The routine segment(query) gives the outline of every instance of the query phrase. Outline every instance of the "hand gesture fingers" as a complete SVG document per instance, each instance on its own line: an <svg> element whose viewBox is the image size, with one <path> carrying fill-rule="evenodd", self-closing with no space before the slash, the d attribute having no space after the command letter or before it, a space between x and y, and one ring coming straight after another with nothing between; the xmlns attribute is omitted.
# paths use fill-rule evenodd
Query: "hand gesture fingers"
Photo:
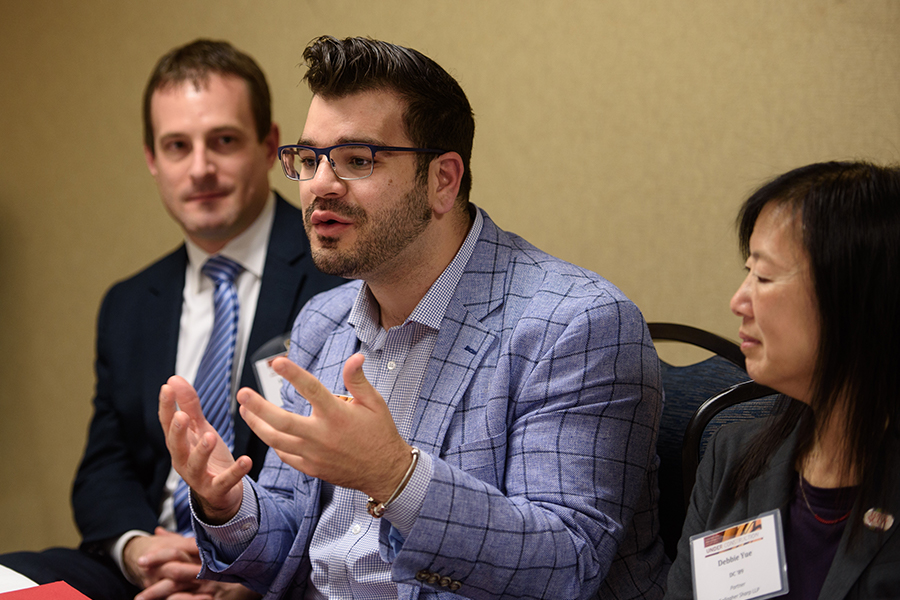
<svg viewBox="0 0 900 600"><path fill-rule="evenodd" d="M177 581L172 579L164 578L157 581L140 592L134 600L213 600L214 596L211 592L203 590L204 583L210 583L194 579L188 582Z"/></svg>
<svg viewBox="0 0 900 600"><path fill-rule="evenodd" d="M174 592L178 591L178 585L174 581L166 579L160 579L140 592L135 598L135 600L161 600L169 598Z"/></svg>
<svg viewBox="0 0 900 600"><path fill-rule="evenodd" d="M252 463L249 457L242 456L235 462L229 449L215 430L203 416L198 395L183 378L174 376L160 389L159 416L166 438L166 443L172 458L173 467L194 492L206 517L213 523L225 522L239 510L242 495L242 479L250 470Z"/></svg>
<svg viewBox="0 0 900 600"><path fill-rule="evenodd" d="M371 495L384 490L387 485L396 485L409 465L410 448L400 436L385 401L366 379L362 370L363 356L357 354L348 359L344 372L345 384L354 397L351 403L338 398L312 375L287 359L280 358L273 361L273 368L293 386L311 405L312 413L306 417L289 412L271 404L250 390L243 390L238 395L242 416L254 432L277 453L283 462L307 474L340 486L359 490Z"/></svg>
<svg viewBox="0 0 900 600"><path fill-rule="evenodd" d="M273 370L290 383L304 399L310 403L313 413L319 417L326 417L341 404L332 391L328 390L315 376L286 358L281 357L272 362Z"/></svg>
<svg viewBox="0 0 900 600"><path fill-rule="evenodd" d="M157 570L161 579L167 579L172 581L181 586L182 589L188 589L197 583L197 577L200 571L200 566L199 562L195 563L171 561L165 564Z"/></svg>

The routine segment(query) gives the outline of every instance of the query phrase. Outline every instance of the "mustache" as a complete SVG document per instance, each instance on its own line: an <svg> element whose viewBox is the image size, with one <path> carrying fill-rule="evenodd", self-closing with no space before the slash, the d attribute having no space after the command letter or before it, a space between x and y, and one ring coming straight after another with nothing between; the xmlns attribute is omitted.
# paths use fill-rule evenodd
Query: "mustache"
<svg viewBox="0 0 900 600"><path fill-rule="evenodd" d="M341 200L317 197L304 211L304 219L306 223L310 222L313 213L318 210L332 212L339 216L358 222L366 220L367 216L364 210L358 206L354 206Z"/></svg>

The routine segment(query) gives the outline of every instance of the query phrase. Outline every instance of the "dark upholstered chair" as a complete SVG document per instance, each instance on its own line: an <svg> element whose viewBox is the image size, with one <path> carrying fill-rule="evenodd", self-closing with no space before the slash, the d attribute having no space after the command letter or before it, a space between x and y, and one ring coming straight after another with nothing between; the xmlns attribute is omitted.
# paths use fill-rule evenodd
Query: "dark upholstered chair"
<svg viewBox="0 0 900 600"><path fill-rule="evenodd" d="M724 423L770 415L775 411L779 392L750 380L739 383L705 401L696 410L685 428L682 455L683 488L685 493L685 507L689 503L689 499L696 477L696 470L711 433Z"/></svg>
<svg viewBox="0 0 900 600"><path fill-rule="evenodd" d="M668 555L673 559L685 515L691 489L683 487L687 476L693 486L694 473L684 473L682 462L685 430L696 410L707 400L739 383L748 381L749 377L744 369L744 357L737 344L720 336L691 326L668 323L648 323L653 342L672 341L698 347L713 353L711 357L688 366L673 366L661 360L662 381L665 393L665 403L660 426L657 449L660 460L659 478L660 496L660 527Z"/></svg>

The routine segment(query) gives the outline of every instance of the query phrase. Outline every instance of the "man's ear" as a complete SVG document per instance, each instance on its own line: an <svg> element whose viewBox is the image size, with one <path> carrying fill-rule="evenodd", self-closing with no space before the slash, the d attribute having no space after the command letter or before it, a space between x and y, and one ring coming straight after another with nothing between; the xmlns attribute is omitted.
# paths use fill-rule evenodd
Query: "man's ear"
<svg viewBox="0 0 900 600"><path fill-rule="evenodd" d="M433 200L433 210L438 214L446 214L452 210L458 195L464 170L463 160L457 152L446 152L431 162L429 170L429 186Z"/></svg>
<svg viewBox="0 0 900 600"><path fill-rule="evenodd" d="M157 176L157 169L156 165L155 156L153 150L145 144L143 147L144 151L145 160L149 170L152 176L155 177Z"/></svg>
<svg viewBox="0 0 900 600"><path fill-rule="evenodd" d="M280 133L279 126L273 122L269 132L263 141L266 147L266 152L269 168L271 168L277 158L277 153L280 140Z"/></svg>

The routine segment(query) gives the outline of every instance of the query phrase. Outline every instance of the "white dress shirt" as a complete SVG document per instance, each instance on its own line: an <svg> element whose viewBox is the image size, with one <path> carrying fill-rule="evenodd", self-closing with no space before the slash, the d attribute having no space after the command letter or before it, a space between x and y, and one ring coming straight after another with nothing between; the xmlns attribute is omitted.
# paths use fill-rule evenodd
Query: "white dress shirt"
<svg viewBox="0 0 900 600"><path fill-rule="evenodd" d="M235 280L239 301L238 325L232 374L232 412L235 406L235 396L240 384L240 378L255 314L275 211L275 194L270 192L266 205L258 218L243 232L231 241L218 253L239 263L243 268ZM212 331L214 318L214 282L202 273L202 267L211 255L202 250L190 240L185 239L188 259L183 292L183 301L176 358L175 373L193 384L204 352ZM180 477L172 468L166 483L159 521L160 525L171 532L176 530L173 496ZM152 534L133 529L119 537L111 547L111 555L125 576L123 553L126 543L135 536Z"/></svg>

